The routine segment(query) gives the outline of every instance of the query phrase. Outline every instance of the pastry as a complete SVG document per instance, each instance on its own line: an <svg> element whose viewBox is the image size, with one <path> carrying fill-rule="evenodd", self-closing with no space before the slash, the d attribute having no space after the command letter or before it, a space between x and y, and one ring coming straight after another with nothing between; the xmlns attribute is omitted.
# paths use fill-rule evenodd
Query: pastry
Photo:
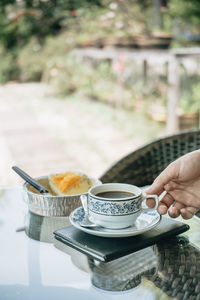
<svg viewBox="0 0 200 300"><path fill-rule="evenodd" d="M85 193L87 192L91 185L90 180L86 175L73 172L65 172L67 173L54 174L50 175L49 178L49 183L50 187L55 194L56 195L73 195Z"/></svg>

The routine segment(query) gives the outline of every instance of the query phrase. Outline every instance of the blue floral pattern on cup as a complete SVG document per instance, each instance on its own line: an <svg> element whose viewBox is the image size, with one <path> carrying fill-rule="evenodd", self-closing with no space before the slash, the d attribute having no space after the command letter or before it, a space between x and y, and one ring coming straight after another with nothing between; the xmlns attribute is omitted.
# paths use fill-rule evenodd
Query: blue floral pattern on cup
<svg viewBox="0 0 200 300"><path fill-rule="evenodd" d="M72 217L73 217L73 221L76 222L82 222L85 216L85 212L83 208L84 207L80 207L79 209L74 211L74 213Z"/></svg>
<svg viewBox="0 0 200 300"><path fill-rule="evenodd" d="M115 216L131 214L139 210L141 206L142 198L132 200L127 203L127 201L120 201L120 203L112 202L101 201L99 200L93 199L89 197L88 205L89 211L91 211L95 213L100 214L112 216Z"/></svg>

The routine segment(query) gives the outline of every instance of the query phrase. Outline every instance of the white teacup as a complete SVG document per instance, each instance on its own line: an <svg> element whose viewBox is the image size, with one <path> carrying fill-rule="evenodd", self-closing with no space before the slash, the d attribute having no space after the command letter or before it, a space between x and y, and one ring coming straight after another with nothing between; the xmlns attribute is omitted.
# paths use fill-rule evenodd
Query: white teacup
<svg viewBox="0 0 200 300"><path fill-rule="evenodd" d="M107 183L96 186L90 188L87 195L88 216L91 221L103 227L113 229L120 229L128 227L134 224L139 216L142 212L156 209L158 205L158 195L145 195L139 187L133 185L120 183ZM153 198L155 201L155 205L153 208L143 207L142 204L149 198Z"/></svg>

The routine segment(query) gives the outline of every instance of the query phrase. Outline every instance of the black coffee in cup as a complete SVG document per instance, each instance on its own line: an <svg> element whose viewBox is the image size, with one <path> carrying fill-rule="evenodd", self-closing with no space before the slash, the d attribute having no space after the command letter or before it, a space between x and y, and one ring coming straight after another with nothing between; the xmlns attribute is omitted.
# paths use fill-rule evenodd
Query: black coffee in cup
<svg viewBox="0 0 200 300"><path fill-rule="evenodd" d="M122 191L104 191L106 192L101 192L96 194L96 196L103 198L114 199L120 199L133 197L136 195L130 192Z"/></svg>

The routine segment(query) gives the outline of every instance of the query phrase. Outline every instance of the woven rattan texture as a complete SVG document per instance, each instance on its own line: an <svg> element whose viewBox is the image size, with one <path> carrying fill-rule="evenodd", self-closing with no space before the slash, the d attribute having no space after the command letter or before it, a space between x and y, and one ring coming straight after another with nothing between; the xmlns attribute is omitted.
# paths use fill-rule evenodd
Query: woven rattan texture
<svg viewBox="0 0 200 300"><path fill-rule="evenodd" d="M200 251L189 243L187 239L183 237L176 237L166 242L157 244L158 254L158 272L156 278L154 275L151 279L158 288L166 293L170 298L184 300L200 300Z"/></svg>
<svg viewBox="0 0 200 300"><path fill-rule="evenodd" d="M105 183L110 182L115 182L128 183L133 184L139 186L144 186L152 184L153 181L161 172L167 165L179 157L185 154L194 150L200 149L200 130L196 130L194 131L186 132L163 138L146 145L131 153L117 162L110 168L101 176L100 180Z"/></svg>
<svg viewBox="0 0 200 300"><path fill-rule="evenodd" d="M143 288L142 280L143 278L147 279L150 283L155 285L158 289L160 296L169 296L169 299L186 300L200 300L200 250L189 243L188 239L182 236L177 236L157 244L156 246L147 248L119 259L115 260L110 263L102 263L96 264L93 259L89 259L89 265L92 272L92 281L93 285L103 290L118 291L125 291L139 286ZM165 297L158 299L166 299Z"/></svg>

